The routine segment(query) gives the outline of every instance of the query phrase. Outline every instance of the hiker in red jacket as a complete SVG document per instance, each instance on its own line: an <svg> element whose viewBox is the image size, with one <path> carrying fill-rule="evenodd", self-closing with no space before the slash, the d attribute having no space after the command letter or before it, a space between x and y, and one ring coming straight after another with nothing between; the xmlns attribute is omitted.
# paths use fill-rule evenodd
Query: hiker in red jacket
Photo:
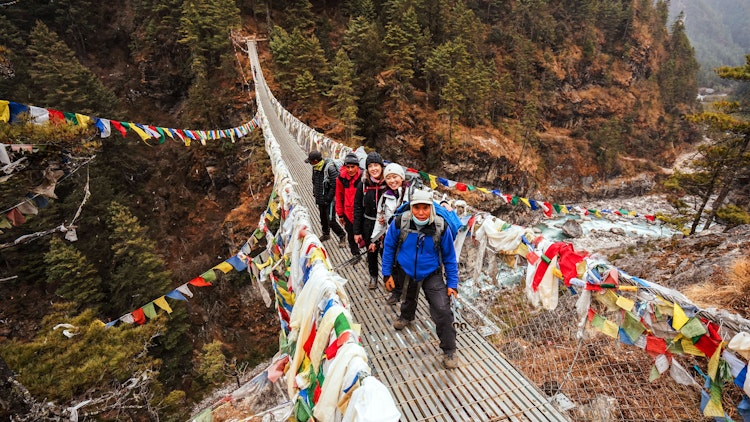
<svg viewBox="0 0 750 422"><path fill-rule="evenodd" d="M336 179L335 208L339 221L346 228L348 242L352 255L356 257L360 257L359 246L354 238L354 204L357 183L361 177L362 172L359 166L359 161L355 153L348 153L344 159L344 164L340 170L339 175Z"/></svg>

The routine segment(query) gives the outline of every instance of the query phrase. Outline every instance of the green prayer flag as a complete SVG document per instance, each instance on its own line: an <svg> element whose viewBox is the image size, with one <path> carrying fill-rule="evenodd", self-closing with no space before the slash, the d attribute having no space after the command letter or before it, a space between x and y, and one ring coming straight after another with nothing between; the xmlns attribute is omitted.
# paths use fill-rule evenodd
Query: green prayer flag
<svg viewBox="0 0 750 422"><path fill-rule="evenodd" d="M157 132L159 132L160 136L158 143L162 145L165 141L165 135L166 137L164 130L160 127L156 127Z"/></svg>
<svg viewBox="0 0 750 422"><path fill-rule="evenodd" d="M143 311L145 315L148 319L152 319L156 318L156 313L153 302L150 302L142 307Z"/></svg>
<svg viewBox="0 0 750 422"><path fill-rule="evenodd" d="M511 199L511 204L513 205L517 205L519 201L519 197L515 196L514 195Z"/></svg>
<svg viewBox="0 0 750 422"><path fill-rule="evenodd" d="M210 283L216 281L216 274L214 270L210 269L201 275L202 278L206 281Z"/></svg>
<svg viewBox="0 0 750 422"><path fill-rule="evenodd" d="M621 327L632 342L635 342L645 330L645 326L641 323L639 319L629 311L626 311L624 320Z"/></svg>
<svg viewBox="0 0 750 422"><path fill-rule="evenodd" d="M337 336L343 332L351 328L349 320L343 311L336 318L334 324L334 328Z"/></svg>
<svg viewBox="0 0 750 422"><path fill-rule="evenodd" d="M560 205L556 204L553 203L552 205L556 213L559 214L561 211L561 209Z"/></svg>
<svg viewBox="0 0 750 422"><path fill-rule="evenodd" d="M592 326L601 330L604 324L605 320L605 318L604 318L598 314L595 314L593 318L591 324Z"/></svg>
<svg viewBox="0 0 750 422"><path fill-rule="evenodd" d="M699 319L693 317L688 320L686 324L681 327L680 331L685 337L692 338L699 337L703 335L707 332L705 327Z"/></svg>
<svg viewBox="0 0 750 422"><path fill-rule="evenodd" d="M669 343L667 349L670 353L675 354L684 354L684 349L683 351L682 345L680 341L676 341L675 343L674 341Z"/></svg>
<svg viewBox="0 0 750 422"><path fill-rule="evenodd" d="M423 180L429 183L430 179L429 174L423 171L419 171L418 173Z"/></svg>
<svg viewBox="0 0 750 422"><path fill-rule="evenodd" d="M77 125L79 124L77 119L75 115L75 113L69 112L64 112L63 114L66 120L67 121L75 125Z"/></svg>
<svg viewBox="0 0 750 422"><path fill-rule="evenodd" d="M467 189L468 191L472 191L476 189L473 185L467 185Z"/></svg>
<svg viewBox="0 0 750 422"><path fill-rule="evenodd" d="M656 367L656 365L652 365L649 376L649 382L651 382L659 378L660 376L661 375Z"/></svg>

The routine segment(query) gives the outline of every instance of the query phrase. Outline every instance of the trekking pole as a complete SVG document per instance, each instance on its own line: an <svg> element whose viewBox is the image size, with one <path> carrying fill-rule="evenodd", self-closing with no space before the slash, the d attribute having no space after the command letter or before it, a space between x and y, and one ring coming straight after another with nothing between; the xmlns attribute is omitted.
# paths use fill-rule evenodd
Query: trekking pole
<svg viewBox="0 0 750 422"><path fill-rule="evenodd" d="M339 269L340 268L350 265L358 260L365 252L363 252L360 248L358 255L356 255L345 261L339 264L334 267L333 268L334 271Z"/></svg>

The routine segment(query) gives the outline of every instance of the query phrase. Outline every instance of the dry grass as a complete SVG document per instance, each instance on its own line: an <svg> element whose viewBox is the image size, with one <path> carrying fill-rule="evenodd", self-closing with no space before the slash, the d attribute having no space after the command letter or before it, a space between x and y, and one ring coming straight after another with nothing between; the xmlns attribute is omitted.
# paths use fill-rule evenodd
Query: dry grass
<svg viewBox="0 0 750 422"><path fill-rule="evenodd" d="M715 307L724 308L736 312L745 317L750 314L750 258L743 258L735 261L727 275L727 279L725 283L710 280L703 283L691 286L686 289L685 294L698 305L702 307Z"/></svg>

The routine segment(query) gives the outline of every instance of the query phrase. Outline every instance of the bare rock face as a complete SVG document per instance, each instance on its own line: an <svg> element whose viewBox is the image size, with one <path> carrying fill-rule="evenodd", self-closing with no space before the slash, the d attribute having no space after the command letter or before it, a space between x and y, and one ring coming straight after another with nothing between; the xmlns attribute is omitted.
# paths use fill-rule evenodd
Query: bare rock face
<svg viewBox="0 0 750 422"><path fill-rule="evenodd" d="M582 237L583 233L581 226L577 221L573 220L567 220L562 226L561 228L564 235L570 238L578 238Z"/></svg>

